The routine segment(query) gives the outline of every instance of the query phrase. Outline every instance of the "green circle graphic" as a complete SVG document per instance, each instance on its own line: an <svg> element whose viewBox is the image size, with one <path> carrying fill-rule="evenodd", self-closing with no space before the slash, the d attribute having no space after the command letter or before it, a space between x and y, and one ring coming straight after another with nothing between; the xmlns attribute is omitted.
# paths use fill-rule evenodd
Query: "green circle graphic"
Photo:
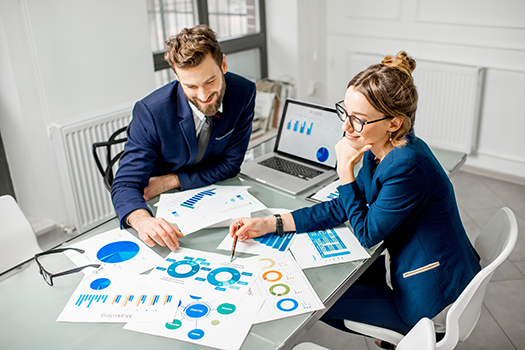
<svg viewBox="0 0 525 350"><path fill-rule="evenodd" d="M180 320L176 319L174 319L174 321L170 323L166 323L165 326L168 329L174 330L180 328L182 324L182 322Z"/></svg>
<svg viewBox="0 0 525 350"><path fill-rule="evenodd" d="M272 285L269 290L272 295L279 296L283 296L289 293L290 292L290 288L287 285L283 284L274 284L276 285ZM285 289L285 291L281 293L278 293L274 292L274 288L276 288L277 287L284 287Z"/></svg>
<svg viewBox="0 0 525 350"><path fill-rule="evenodd" d="M228 303L223 303L217 307L217 312L219 312L221 314L225 315L233 313L236 309L236 306L232 304Z"/></svg>

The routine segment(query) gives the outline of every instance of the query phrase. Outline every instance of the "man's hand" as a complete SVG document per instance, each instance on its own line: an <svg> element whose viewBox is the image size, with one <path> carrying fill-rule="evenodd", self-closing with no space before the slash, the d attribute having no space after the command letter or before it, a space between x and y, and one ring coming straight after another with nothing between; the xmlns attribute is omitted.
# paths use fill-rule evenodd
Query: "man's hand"
<svg viewBox="0 0 525 350"><path fill-rule="evenodd" d="M151 177L149 181L149 185L144 189L144 198L146 201L158 195L171 189L178 188L180 187L180 183L178 177L175 173L165 175L156 177Z"/></svg>
<svg viewBox="0 0 525 350"><path fill-rule="evenodd" d="M173 251L177 249L179 245L177 237L181 238L184 235L173 224L166 221L165 219L152 217L149 212L143 209L139 209L132 212L128 217L129 224L138 232L139 238L145 242L148 246L153 247L156 243L162 246L168 246L169 249Z"/></svg>

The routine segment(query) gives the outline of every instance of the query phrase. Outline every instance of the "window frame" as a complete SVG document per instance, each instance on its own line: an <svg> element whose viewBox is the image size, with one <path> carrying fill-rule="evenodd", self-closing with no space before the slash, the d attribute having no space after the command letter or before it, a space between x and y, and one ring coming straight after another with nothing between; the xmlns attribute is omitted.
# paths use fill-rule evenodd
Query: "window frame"
<svg viewBox="0 0 525 350"><path fill-rule="evenodd" d="M260 63L260 70L261 78L265 78L268 77L267 43L266 34L265 5L265 0L258 0L259 8L259 33L244 36L225 40L219 42L224 54L226 55L257 48L259 49ZM197 19L199 24L204 24L209 25L207 0L196 0L197 6ZM154 70L156 72L171 68L168 63L164 58L165 51L153 52Z"/></svg>

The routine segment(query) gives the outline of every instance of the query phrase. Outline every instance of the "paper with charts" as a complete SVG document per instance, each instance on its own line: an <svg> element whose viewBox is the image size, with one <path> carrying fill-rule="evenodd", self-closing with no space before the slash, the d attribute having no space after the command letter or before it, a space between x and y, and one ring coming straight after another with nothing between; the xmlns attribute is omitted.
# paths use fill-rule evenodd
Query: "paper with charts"
<svg viewBox="0 0 525 350"><path fill-rule="evenodd" d="M370 257L351 231L345 226L298 234L290 249L296 260L303 269L364 259Z"/></svg>
<svg viewBox="0 0 525 350"><path fill-rule="evenodd" d="M212 185L196 189L168 194L162 194L157 205L157 218L163 218L169 222L174 222L185 235L222 222L224 226L229 226L231 219L244 216L250 216L250 213L261 210L267 207L248 192L248 186L228 186Z"/></svg>
<svg viewBox="0 0 525 350"><path fill-rule="evenodd" d="M237 241L235 252L239 252L255 254L263 256L284 257L292 244L296 236L295 231L291 233L286 233L281 237L275 233L269 233L263 236L252 239L248 239L244 241ZM233 239L228 233L216 249L231 251Z"/></svg>
<svg viewBox="0 0 525 350"><path fill-rule="evenodd" d="M310 198L316 201L320 202L329 201L331 200L339 197L339 192L337 188L341 185L340 179L337 179L324 187L310 196Z"/></svg>
<svg viewBox="0 0 525 350"><path fill-rule="evenodd" d="M262 295L265 299L263 306L253 323L260 323L323 309L325 308L322 302L319 298L305 275L289 251L283 258L275 258L261 257L260 261L266 263L255 284L251 288L251 292L255 295Z"/></svg>
<svg viewBox="0 0 525 350"><path fill-rule="evenodd" d="M184 287L186 292L193 291L198 291L202 293L209 292L218 292L218 294L231 295L235 295L240 298L247 294L249 288L255 281L261 270L263 265L256 259L249 258L247 259L237 258L230 264L230 255L225 255L183 248L179 248L174 252L172 252L168 255L163 263L150 272L149 276L154 276L165 281L171 282L178 286Z"/></svg>
<svg viewBox="0 0 525 350"><path fill-rule="evenodd" d="M115 323L125 323L131 320L142 322L147 322L163 320L170 321L178 305L181 293L170 284L144 275L114 274L86 275L78 286L58 318L56 322L92 322Z"/></svg>
<svg viewBox="0 0 525 350"><path fill-rule="evenodd" d="M170 338L219 349L239 349L244 341L263 302L262 298L247 296L241 300L234 295L222 294L215 293L207 295L200 294L183 294L171 322L139 323L131 321L125 325L123 329Z"/></svg>
<svg viewBox="0 0 525 350"><path fill-rule="evenodd" d="M99 269L87 268L82 271L86 274L93 274L107 272L133 273L138 274L157 266L164 259L156 253L138 238L125 230L121 230L117 228L98 235L80 242L76 242L71 246L85 250L84 254L69 250L64 253L78 266L97 263L102 265Z"/></svg>

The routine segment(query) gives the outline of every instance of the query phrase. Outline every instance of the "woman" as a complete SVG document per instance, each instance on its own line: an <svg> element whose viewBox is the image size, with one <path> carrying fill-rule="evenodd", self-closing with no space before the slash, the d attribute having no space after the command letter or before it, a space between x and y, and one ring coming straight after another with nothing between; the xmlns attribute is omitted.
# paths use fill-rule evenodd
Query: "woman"
<svg viewBox="0 0 525 350"><path fill-rule="evenodd" d="M336 144L337 170L340 179L339 198L277 217L259 218L240 218L230 228L230 234L236 234L241 241L280 230L281 219L284 231L304 232L333 227L348 220L362 246L369 248L384 240L388 258L378 259L334 305L322 318L325 322L344 330L343 318L390 329L405 334L423 317L434 318L438 324L442 320L447 306L454 302L462 291L480 269L479 258L469 241L461 221L452 184L441 166L425 142L415 136L413 129L417 104L417 93L411 74L417 64L404 51L394 57L386 56L382 63L371 66L354 77L348 85L344 100L336 104L338 116L343 122L344 137ZM362 158L363 162L358 175L354 175L354 167Z"/></svg>

